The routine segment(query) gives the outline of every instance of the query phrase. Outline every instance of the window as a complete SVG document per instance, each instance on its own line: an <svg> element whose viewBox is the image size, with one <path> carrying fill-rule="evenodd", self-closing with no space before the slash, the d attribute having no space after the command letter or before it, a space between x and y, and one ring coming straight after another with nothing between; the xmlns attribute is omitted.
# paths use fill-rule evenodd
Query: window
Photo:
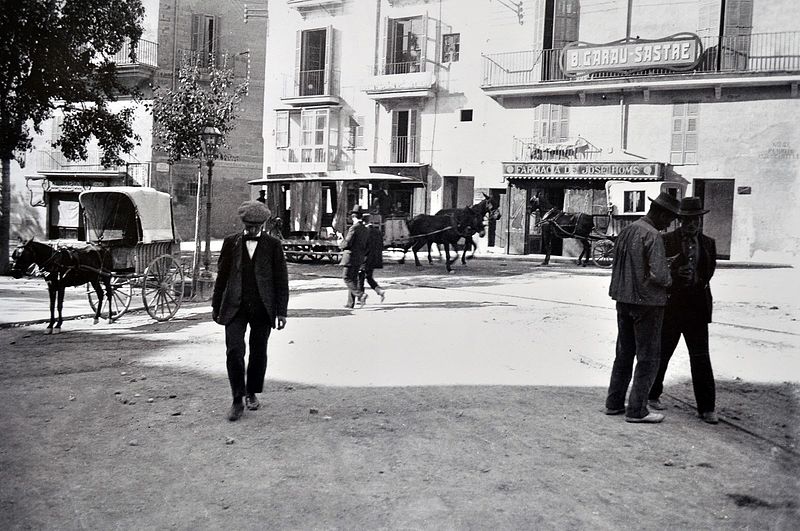
<svg viewBox="0 0 800 531"><path fill-rule="evenodd" d="M203 68L207 68L211 65L216 65L219 57L219 18L213 15L201 14L192 14L191 33L191 41L192 51L196 53L196 60L199 66Z"/></svg>
<svg viewBox="0 0 800 531"><path fill-rule="evenodd" d="M673 109L671 138L670 159L670 164L697 164L698 160L698 134L697 130L698 124L699 105L696 101L692 103L678 103L674 104Z"/></svg>
<svg viewBox="0 0 800 531"><path fill-rule="evenodd" d="M461 122L471 122L473 118L473 110L471 109L462 109L460 112L460 118Z"/></svg>
<svg viewBox="0 0 800 531"><path fill-rule="evenodd" d="M276 125L275 140L277 148L285 148L289 146L289 112L285 111L277 112L276 121Z"/></svg>
<svg viewBox="0 0 800 531"><path fill-rule="evenodd" d="M390 161L393 163L403 163L418 162L418 130L417 126L418 114L418 110L398 110L392 112L392 134L391 157Z"/></svg>
<svg viewBox="0 0 800 531"><path fill-rule="evenodd" d="M400 74L425 71L425 47L427 39L427 17L412 17L403 19L386 19L386 49L384 74Z"/></svg>
<svg viewBox="0 0 800 531"><path fill-rule="evenodd" d="M306 96L330 94L330 83L332 63L332 39L333 31L331 27L301 31L297 31L297 44L295 70L295 95L300 96Z"/></svg>
<svg viewBox="0 0 800 531"><path fill-rule="evenodd" d="M539 143L555 143L567 141L569 137L569 129L568 125L569 117L569 106L550 104L541 104L535 108L534 119L534 138Z"/></svg>
<svg viewBox="0 0 800 531"><path fill-rule="evenodd" d="M348 135L347 140L347 146L351 149L359 149L364 147L363 128L364 116L351 116L349 119Z"/></svg>
<svg viewBox="0 0 800 531"><path fill-rule="evenodd" d="M451 34L446 34L443 36L442 59L442 63L455 62L459 61L460 43L460 34L456 33Z"/></svg>
<svg viewBox="0 0 800 531"><path fill-rule="evenodd" d="M640 213L645 211L645 191L624 191L624 198L623 213Z"/></svg>

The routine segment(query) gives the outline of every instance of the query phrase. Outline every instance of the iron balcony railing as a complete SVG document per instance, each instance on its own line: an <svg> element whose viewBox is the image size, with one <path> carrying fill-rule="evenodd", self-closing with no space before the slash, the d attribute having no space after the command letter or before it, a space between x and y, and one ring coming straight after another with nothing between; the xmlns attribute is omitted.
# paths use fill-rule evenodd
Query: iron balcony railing
<svg viewBox="0 0 800 531"><path fill-rule="evenodd" d="M538 138L531 137L527 138L514 137L512 145L513 155L513 160L519 161L540 160L545 161L568 160L594 160L603 151L580 136L575 138L564 139L557 142L545 142Z"/></svg>
<svg viewBox="0 0 800 531"><path fill-rule="evenodd" d="M78 173L82 172L115 171L127 173L127 182L149 187L151 176L151 162L131 162L118 166L105 167L100 164L100 152L96 150L88 150L87 159L82 161L70 161L59 150L35 150L36 156L37 171L72 171Z"/></svg>
<svg viewBox="0 0 800 531"><path fill-rule="evenodd" d="M391 142L391 157L390 161L393 163L415 163L419 162L418 149L418 138L411 136L393 136Z"/></svg>
<svg viewBox="0 0 800 531"><path fill-rule="evenodd" d="M209 69L213 66L223 69L228 69L232 70L236 79L250 80L250 64L248 52L233 53L223 50L217 50L211 53L196 50L184 49L179 49L178 51L181 64L184 64L197 67L201 73L207 73Z"/></svg>
<svg viewBox="0 0 800 531"><path fill-rule="evenodd" d="M339 70L319 69L321 70L302 70L298 72L295 80L294 91L290 96L304 96L339 95ZM326 76L330 78L326 80Z"/></svg>
<svg viewBox="0 0 800 531"><path fill-rule="evenodd" d="M146 65L154 67L158 67L158 43L142 39L140 39L135 47L136 57L136 61L132 61L129 56L130 54L130 42L126 41L122 49L113 56L110 60L119 66L136 65Z"/></svg>
<svg viewBox="0 0 800 531"><path fill-rule="evenodd" d="M424 71L424 63L418 59L414 60L401 62L387 62L381 65L379 75L391 75L412 73Z"/></svg>
<svg viewBox="0 0 800 531"><path fill-rule="evenodd" d="M583 82L594 79L643 77L671 75L691 75L701 73L713 73L728 74L800 71L800 32L778 32L722 37L713 36L701 38L703 52L698 63L692 70L679 72L662 68L655 68L634 72L595 72L574 77L565 76L560 68L561 49L539 49L483 55L482 84L483 88L526 85L562 81Z"/></svg>

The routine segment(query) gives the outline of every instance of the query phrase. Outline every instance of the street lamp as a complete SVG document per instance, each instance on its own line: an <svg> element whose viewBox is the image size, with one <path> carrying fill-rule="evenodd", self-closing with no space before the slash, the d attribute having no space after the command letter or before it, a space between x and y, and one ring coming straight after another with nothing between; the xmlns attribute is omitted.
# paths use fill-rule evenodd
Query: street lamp
<svg viewBox="0 0 800 531"><path fill-rule="evenodd" d="M203 153L205 157L208 170L206 213L205 247L204 262L204 277L210 277L210 272L209 268L210 262L210 229L212 198L212 171L219 146L222 139L222 134L218 128L211 125L206 125L201 132L200 137Z"/></svg>

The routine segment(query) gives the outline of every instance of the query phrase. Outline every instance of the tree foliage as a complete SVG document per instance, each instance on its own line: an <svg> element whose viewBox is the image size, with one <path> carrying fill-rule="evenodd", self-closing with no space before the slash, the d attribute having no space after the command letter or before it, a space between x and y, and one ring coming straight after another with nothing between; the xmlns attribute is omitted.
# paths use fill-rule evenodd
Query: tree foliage
<svg viewBox="0 0 800 531"><path fill-rule="evenodd" d="M158 88L155 92L153 101L154 133L156 148L165 152L170 163L186 159L204 159L199 133L208 125L217 127L222 134L220 148L229 148L227 140L228 133L234 129L239 105L248 88L248 82L234 84L234 71L224 65L218 67L214 65L201 69L197 62L183 61L179 69L176 89ZM216 158L226 158L224 152L218 152Z"/></svg>
<svg viewBox="0 0 800 531"><path fill-rule="evenodd" d="M144 9L140 0L0 0L0 158L8 160L31 149L33 133L41 133L40 125L58 109L64 112L63 136L57 145L71 161L85 157L87 143L94 135L103 151L103 165L122 164L119 154L129 152L134 148L130 109L114 114L107 105L129 91L118 81L116 66L111 60L127 41L131 42L131 59L135 61L135 45L141 36Z"/></svg>

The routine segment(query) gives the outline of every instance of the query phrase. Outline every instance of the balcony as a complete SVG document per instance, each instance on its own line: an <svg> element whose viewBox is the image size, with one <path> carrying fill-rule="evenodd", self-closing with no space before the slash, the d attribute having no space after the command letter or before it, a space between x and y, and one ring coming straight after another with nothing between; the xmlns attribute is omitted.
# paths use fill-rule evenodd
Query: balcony
<svg viewBox="0 0 800 531"><path fill-rule="evenodd" d="M549 161L580 160L597 160L602 150L580 136L575 138L568 139L558 142L543 142L537 138L513 138L513 157L515 161L530 161L534 160Z"/></svg>
<svg viewBox="0 0 800 531"><path fill-rule="evenodd" d="M378 74L374 76L365 91L372 99L381 100L403 98L428 98L433 96L436 79L432 71L425 71L421 62L403 62L399 63L384 63L378 69Z"/></svg>
<svg viewBox="0 0 800 531"><path fill-rule="evenodd" d="M271 169L271 173L275 174L296 173L321 173L330 171L336 169L335 164L329 163L331 157L328 149L322 146L289 146L285 148L278 148L276 151L276 156Z"/></svg>
<svg viewBox="0 0 800 531"><path fill-rule="evenodd" d="M286 104L295 107L311 106L340 105L342 101L339 89L340 74L339 70L327 68L328 69L299 71L292 82L288 82L288 77L284 85L281 101Z"/></svg>
<svg viewBox="0 0 800 531"><path fill-rule="evenodd" d="M100 151L89 149L87 159L83 161L70 161L58 150L50 150L38 149L34 151L36 168L39 173L44 174L62 175L75 177L103 175L119 176L128 184L144 186L149 186L150 180L150 162L133 162L118 166L104 167L100 164Z"/></svg>
<svg viewBox="0 0 800 531"><path fill-rule="evenodd" d="M650 68L638 71L613 71L613 66L606 70L567 76L562 69L562 49L539 49L483 55L482 88L489 96L563 95L640 89L644 90L706 88L719 88L731 86L775 85L790 84L794 94L800 78L800 32L781 32L725 37L707 37L698 39L701 45L697 62L686 71L664 68Z"/></svg>
<svg viewBox="0 0 800 531"><path fill-rule="evenodd" d="M409 136L393 136L391 140L391 146L390 163L419 163L418 139L417 137Z"/></svg>
<svg viewBox="0 0 800 531"><path fill-rule="evenodd" d="M149 79L158 67L158 43L141 39L140 38L135 49L136 55L136 60L132 61L130 57L130 43L126 41L122 49L109 59L116 64L118 74L121 79Z"/></svg>

